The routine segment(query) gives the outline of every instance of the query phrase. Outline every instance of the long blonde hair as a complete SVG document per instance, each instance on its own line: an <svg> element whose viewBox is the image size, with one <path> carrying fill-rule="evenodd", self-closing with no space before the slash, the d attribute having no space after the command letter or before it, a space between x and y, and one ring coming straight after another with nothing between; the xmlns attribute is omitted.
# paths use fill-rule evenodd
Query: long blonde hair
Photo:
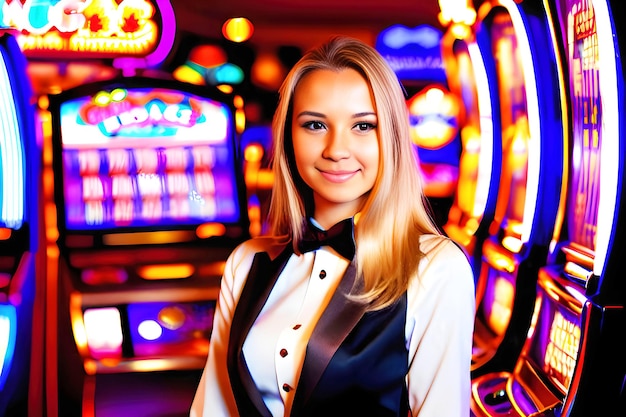
<svg viewBox="0 0 626 417"><path fill-rule="evenodd" d="M357 247L356 259L357 275L363 279L364 293L358 296L370 304L372 309L379 309L390 305L406 291L410 279L417 274L419 262L423 256L419 244L420 236L427 233L440 234L430 215L423 192L417 156L410 140L408 111L402 87L395 74L380 54L372 47L358 40L346 37L334 37L321 46L306 53L288 74L279 91L279 101L273 120L273 133L274 147L273 162L274 184L268 216L270 231L275 236L286 235L292 238L294 249L298 254L297 244L302 236L307 217L313 214L312 190L302 181L295 165L291 133L293 95L298 84L304 75L318 69L337 70L351 68L359 72L370 85L377 113L380 156L377 179L361 210L355 232Z"/></svg>

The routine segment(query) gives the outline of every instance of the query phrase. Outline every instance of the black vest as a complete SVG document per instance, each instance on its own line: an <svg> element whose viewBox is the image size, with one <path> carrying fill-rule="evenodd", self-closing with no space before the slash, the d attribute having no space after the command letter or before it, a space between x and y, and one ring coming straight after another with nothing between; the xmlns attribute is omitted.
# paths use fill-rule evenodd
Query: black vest
<svg viewBox="0 0 626 417"><path fill-rule="evenodd" d="M320 416L327 417L361 415L371 417L395 416L406 417L409 409L405 377L408 371L408 353L405 343L406 294L392 306L379 311L365 312L365 305L350 300L346 296L352 289L355 277L355 266L351 264L315 328L309 341L291 412L291 417ZM233 317L228 352L228 369L232 388L240 416L245 417L272 417L250 375L242 350L243 342L267 299L280 273L293 252L289 246L273 261L266 252L256 254Z"/></svg>

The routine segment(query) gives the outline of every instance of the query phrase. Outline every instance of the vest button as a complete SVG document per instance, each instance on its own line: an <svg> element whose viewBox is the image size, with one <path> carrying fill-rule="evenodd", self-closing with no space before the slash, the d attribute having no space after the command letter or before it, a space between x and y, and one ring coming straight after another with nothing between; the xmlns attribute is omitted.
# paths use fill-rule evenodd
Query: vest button
<svg viewBox="0 0 626 417"><path fill-rule="evenodd" d="M279 353L281 357L286 357L288 355L288 351L287 350L283 348L284 349L281 349Z"/></svg>
<svg viewBox="0 0 626 417"><path fill-rule="evenodd" d="M289 392L291 389L291 388L288 384L284 383L286 384L283 384L282 388L285 392Z"/></svg>
<svg viewBox="0 0 626 417"><path fill-rule="evenodd" d="M321 270L319 274L319 278L322 279L324 279L325 278L327 274L325 270Z"/></svg>

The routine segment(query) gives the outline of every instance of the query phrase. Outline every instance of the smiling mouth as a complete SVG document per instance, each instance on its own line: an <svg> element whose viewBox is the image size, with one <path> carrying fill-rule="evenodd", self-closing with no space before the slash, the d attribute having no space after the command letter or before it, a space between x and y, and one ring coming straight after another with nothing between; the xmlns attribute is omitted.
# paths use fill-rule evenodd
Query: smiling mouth
<svg viewBox="0 0 626 417"><path fill-rule="evenodd" d="M330 182L339 183L345 182L352 178L359 171L320 171L321 175Z"/></svg>

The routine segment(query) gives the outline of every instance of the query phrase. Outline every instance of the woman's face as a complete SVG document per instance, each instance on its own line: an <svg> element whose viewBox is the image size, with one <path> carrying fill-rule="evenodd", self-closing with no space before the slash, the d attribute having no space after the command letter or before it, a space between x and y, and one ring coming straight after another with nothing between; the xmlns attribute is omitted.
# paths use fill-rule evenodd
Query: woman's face
<svg viewBox="0 0 626 417"><path fill-rule="evenodd" d="M315 208L314 217L325 227L330 227L336 222L356 214L361 208L378 175L379 146L377 125L378 121L373 98L368 83L358 72L352 69L344 69L339 71L315 70L302 77L294 92L293 104L292 135L296 166L301 177L313 192Z"/></svg>

